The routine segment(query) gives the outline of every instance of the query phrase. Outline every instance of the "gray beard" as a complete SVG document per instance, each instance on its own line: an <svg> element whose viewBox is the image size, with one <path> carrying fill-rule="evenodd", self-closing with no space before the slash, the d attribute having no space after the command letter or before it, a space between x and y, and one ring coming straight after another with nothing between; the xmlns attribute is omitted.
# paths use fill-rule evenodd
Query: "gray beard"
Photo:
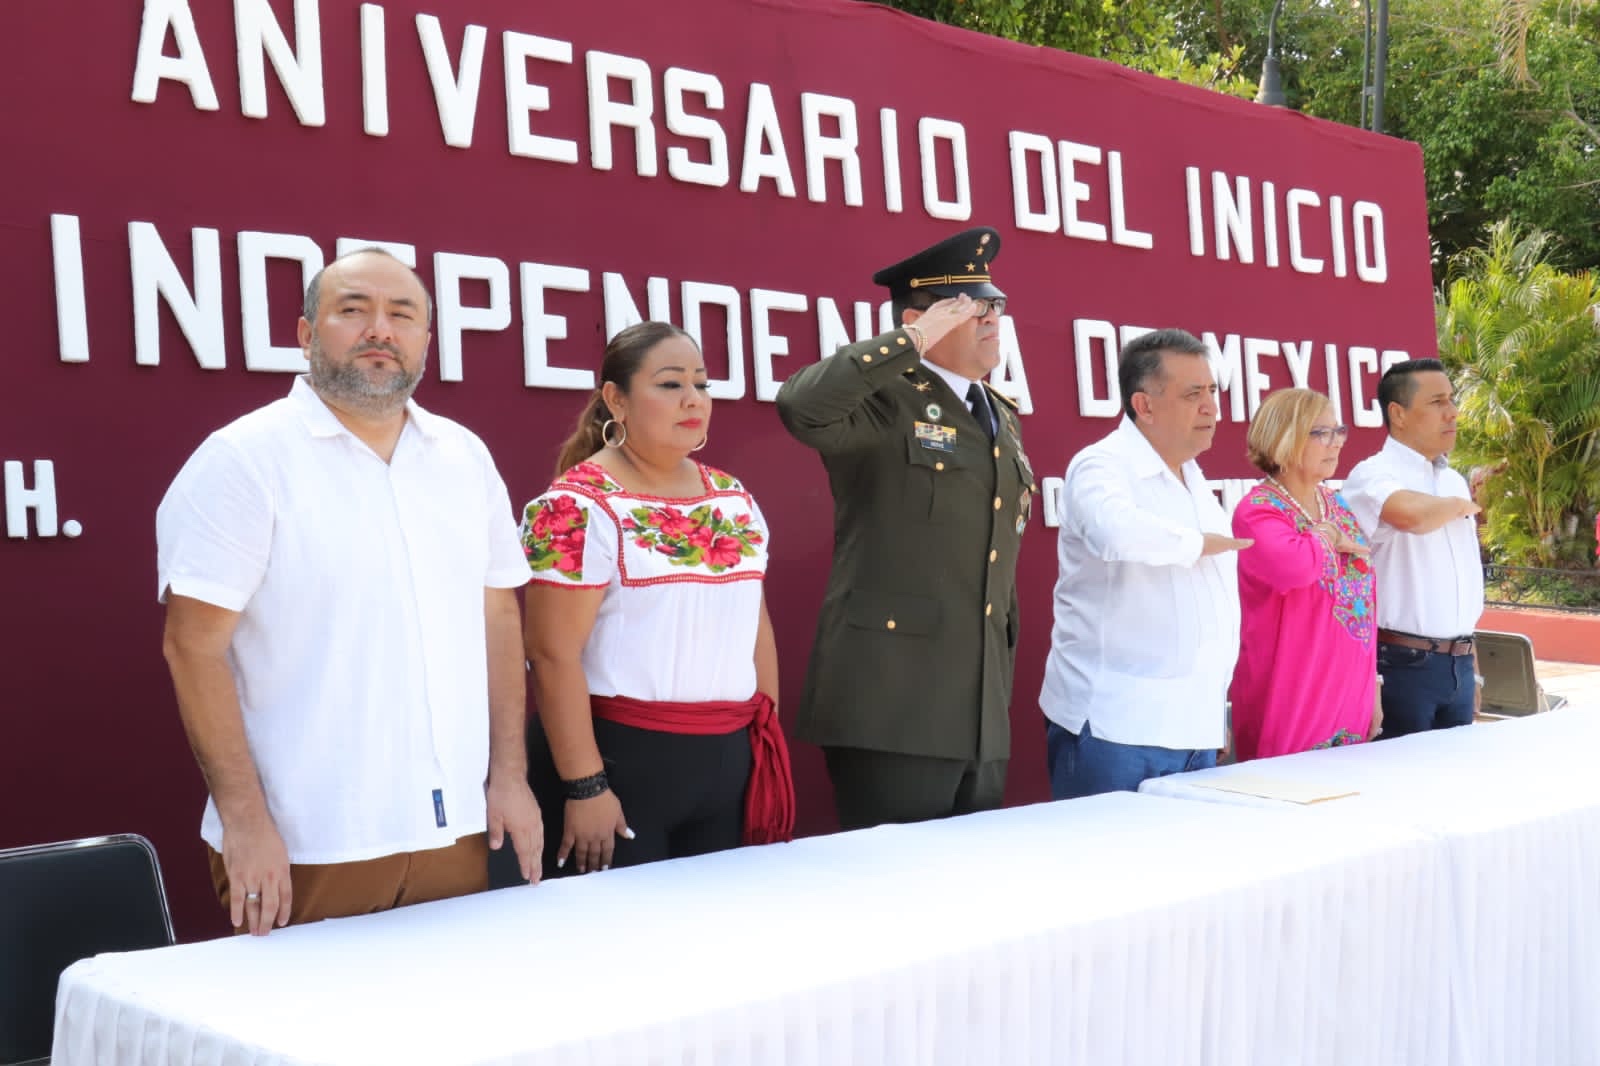
<svg viewBox="0 0 1600 1066"><path fill-rule="evenodd" d="M403 408L420 382L421 368L414 374L401 367L379 379L374 379L353 363L336 364L328 360L319 342L313 339L309 349L310 383L320 395L371 416L388 416Z"/></svg>

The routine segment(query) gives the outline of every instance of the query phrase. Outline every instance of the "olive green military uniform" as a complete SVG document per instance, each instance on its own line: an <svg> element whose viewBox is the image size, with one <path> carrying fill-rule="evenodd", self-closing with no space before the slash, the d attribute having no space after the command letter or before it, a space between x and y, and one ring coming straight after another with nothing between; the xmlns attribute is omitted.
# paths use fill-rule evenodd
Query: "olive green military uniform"
<svg viewBox="0 0 1600 1066"><path fill-rule="evenodd" d="M900 329L848 347L788 378L777 397L780 416L791 434L819 452L828 474L835 507L833 562L795 728L797 736L824 747L844 827L946 816L1000 805L1003 789L1018 616L1015 576L1019 547L1035 488L1012 401L990 388L986 394L996 422L992 442L961 397L920 361L909 334Z"/></svg>

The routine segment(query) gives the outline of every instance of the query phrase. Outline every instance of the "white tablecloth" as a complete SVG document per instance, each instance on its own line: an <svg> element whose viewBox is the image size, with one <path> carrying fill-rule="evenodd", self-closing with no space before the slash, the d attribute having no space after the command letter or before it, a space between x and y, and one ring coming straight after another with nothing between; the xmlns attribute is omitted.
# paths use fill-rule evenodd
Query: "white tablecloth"
<svg viewBox="0 0 1600 1066"><path fill-rule="evenodd" d="M1415 829L1437 839L1450 871L1448 890L1437 901L1455 930L1462 970L1456 978L1460 1041L1458 1060L1471 1066L1600 1066L1600 729L1600 707L1575 707L1530 717L1483 724L1345 748L1311 752L1146 781L1143 793L1259 808L1291 809L1302 816L1308 833L1319 834L1336 824ZM1328 793L1357 789L1358 795L1305 806L1204 787L1254 777L1312 786Z"/></svg>
<svg viewBox="0 0 1600 1066"><path fill-rule="evenodd" d="M346 1063L713 1064L1021 1066L1028 1063L1403 1066L1449 1062L1449 975L1458 963L1438 899L1446 876L1436 844L1409 828L1330 820L1310 833L1300 812L1260 811L1122 794L820 838L632 869L275 932L81 961L64 974L57 1003L57 1066Z"/></svg>

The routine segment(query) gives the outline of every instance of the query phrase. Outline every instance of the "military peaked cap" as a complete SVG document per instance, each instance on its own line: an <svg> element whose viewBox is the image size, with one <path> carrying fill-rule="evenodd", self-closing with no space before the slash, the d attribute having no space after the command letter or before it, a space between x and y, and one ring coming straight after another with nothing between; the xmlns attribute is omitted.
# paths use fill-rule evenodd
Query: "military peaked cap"
<svg viewBox="0 0 1600 1066"><path fill-rule="evenodd" d="M873 283L889 287L892 299L903 299L917 292L928 292L940 297L956 296L964 293L974 298L999 298L1005 295L991 280L991 263L999 255L1000 234L991 227L977 227L959 233L875 273Z"/></svg>

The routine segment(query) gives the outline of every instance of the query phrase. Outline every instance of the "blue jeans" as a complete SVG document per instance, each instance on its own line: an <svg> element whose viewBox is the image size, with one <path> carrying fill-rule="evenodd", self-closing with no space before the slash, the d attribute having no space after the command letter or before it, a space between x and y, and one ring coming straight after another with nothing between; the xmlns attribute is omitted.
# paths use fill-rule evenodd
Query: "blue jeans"
<svg viewBox="0 0 1600 1066"><path fill-rule="evenodd" d="M1378 739L1386 739L1430 730L1470 724L1474 717L1475 692L1474 659L1471 655L1457 656L1380 643L1377 650L1378 671L1385 681L1382 689L1383 731Z"/></svg>
<svg viewBox="0 0 1600 1066"><path fill-rule="evenodd" d="M1079 735L1047 719L1047 762L1053 799L1061 800L1117 791L1137 791L1139 784L1146 779L1214 767L1216 763L1216 749L1192 750L1114 743L1093 736L1089 723L1085 723Z"/></svg>

